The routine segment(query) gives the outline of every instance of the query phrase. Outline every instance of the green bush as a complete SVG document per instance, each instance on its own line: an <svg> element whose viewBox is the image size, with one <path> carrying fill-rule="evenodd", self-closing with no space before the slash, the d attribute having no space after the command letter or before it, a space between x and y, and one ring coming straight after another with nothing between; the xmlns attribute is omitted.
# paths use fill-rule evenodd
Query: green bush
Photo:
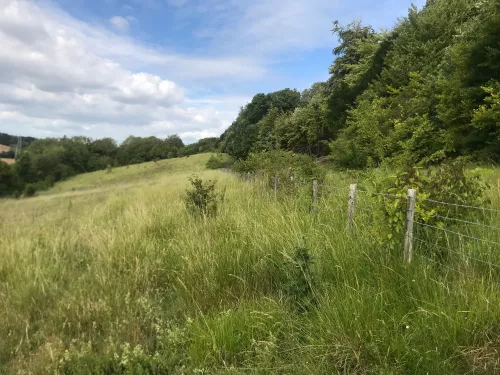
<svg viewBox="0 0 500 375"><path fill-rule="evenodd" d="M196 216L200 215L205 217L210 216L216 216L218 211L219 204L224 200L224 192L220 193L216 191L215 181L209 180L204 182L200 177L195 176L190 178L191 188L186 191L185 202L186 207L190 213Z"/></svg>
<svg viewBox="0 0 500 375"><path fill-rule="evenodd" d="M206 168L214 170L214 169L218 169L227 167L230 163L230 160L225 160L223 156L224 155L218 154L216 155L212 155L209 159L206 164Z"/></svg>
<svg viewBox="0 0 500 375"><path fill-rule="evenodd" d="M23 194L26 197L30 197L34 196L36 192L36 188L35 188L34 184L28 184L24 187Z"/></svg>
<svg viewBox="0 0 500 375"><path fill-rule="evenodd" d="M232 168L236 172L245 174L249 172L255 174L261 174L268 180L269 184L272 184L275 176L278 177L280 187L285 187L293 185L297 182L302 182L315 180L323 181L326 174L324 167L314 161L314 159L307 155L294 153L290 151L275 150L273 151L250 154L247 160L236 162Z"/></svg>
<svg viewBox="0 0 500 375"><path fill-rule="evenodd" d="M392 175L384 178L374 183L376 191L387 193L377 197L381 206L382 220L386 223L380 227L386 229L377 231L378 235L384 242L388 242L391 248L398 246L402 240L405 227L408 189L417 189L417 198L415 210L415 220L430 225L439 227L443 225L442 217L467 218L476 214L474 210L469 210L464 207L451 205L443 205L432 201L444 202L468 206L483 206L489 203L484 194L487 188L487 184L483 182L479 176L475 174L467 175L464 160L458 159L427 170L412 165Z"/></svg>
<svg viewBox="0 0 500 375"><path fill-rule="evenodd" d="M285 285L285 292L292 304L296 307L299 312L303 312L308 310L311 304L316 302L314 297L313 290L314 277L313 276L313 259L307 247L301 245L297 245L294 250L293 254L285 258L284 267L286 276Z"/></svg>

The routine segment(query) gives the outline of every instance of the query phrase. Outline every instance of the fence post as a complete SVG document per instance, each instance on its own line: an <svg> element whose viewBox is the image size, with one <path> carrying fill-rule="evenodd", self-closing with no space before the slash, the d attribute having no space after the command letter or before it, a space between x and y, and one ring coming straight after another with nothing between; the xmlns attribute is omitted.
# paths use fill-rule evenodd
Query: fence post
<svg viewBox="0 0 500 375"><path fill-rule="evenodd" d="M278 177L276 174L274 177L274 193L275 199L277 198L278 182Z"/></svg>
<svg viewBox="0 0 500 375"><path fill-rule="evenodd" d="M407 210L406 219L406 229L404 245L404 259L407 263L411 263L413 255L413 229L415 208L416 196L417 194L415 189L409 189L408 192Z"/></svg>
<svg viewBox="0 0 500 375"><path fill-rule="evenodd" d="M353 223L355 215L356 203L356 191L357 185L355 184L351 184L349 188L348 212L347 219L347 226L348 232L352 232L353 227Z"/></svg>
<svg viewBox="0 0 500 375"><path fill-rule="evenodd" d="M312 212L313 216L316 215L317 211L317 207L318 189L318 182L317 180L313 180L312 185Z"/></svg>

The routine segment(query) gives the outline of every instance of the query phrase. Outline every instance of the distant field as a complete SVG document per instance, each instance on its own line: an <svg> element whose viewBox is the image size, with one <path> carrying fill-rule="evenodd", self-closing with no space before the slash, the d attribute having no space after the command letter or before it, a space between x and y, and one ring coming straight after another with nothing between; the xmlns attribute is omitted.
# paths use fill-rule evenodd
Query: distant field
<svg viewBox="0 0 500 375"><path fill-rule="evenodd" d="M82 174L76 176L66 181L61 182L57 184L51 189L45 192L41 192L42 195L50 195L58 193L73 192L77 192L92 190L121 189L136 185L147 184L155 184L175 179L177 175L190 174L203 171L206 163L212 154L200 154L181 158L164 160L122 167L114 168L109 172L105 170Z"/></svg>
<svg viewBox="0 0 500 375"><path fill-rule="evenodd" d="M311 215L310 184L294 192L278 193L277 199L259 183L246 182L221 172L204 170L210 154L205 154L80 175L55 185L52 189L31 199L0 199L0 374L258 374L353 374L499 374L500 275L497 270L458 259L454 272L418 257L410 267L402 263L400 248L388 259L388 250L373 237L376 229L363 215L377 199L367 195L359 197L356 232L346 233L347 194L350 175L331 171L327 184L339 187L320 201L316 216ZM216 190L226 192L217 217L191 217L184 205L185 192L192 174L217 181ZM491 227L481 230L470 226L468 234L500 243L500 231L495 232L500 216L491 212ZM488 178L493 205L500 205L500 170L484 168L479 170ZM482 259L500 263L500 253L483 245ZM460 240L469 252L479 250L466 238ZM305 248L311 259L301 256Z"/></svg>
<svg viewBox="0 0 500 375"><path fill-rule="evenodd" d="M0 152L7 152L11 150L12 149L8 146L2 145L0 143Z"/></svg>
<svg viewBox="0 0 500 375"><path fill-rule="evenodd" d="M15 159L1 158L0 157L0 162L3 162L10 165L15 163Z"/></svg>

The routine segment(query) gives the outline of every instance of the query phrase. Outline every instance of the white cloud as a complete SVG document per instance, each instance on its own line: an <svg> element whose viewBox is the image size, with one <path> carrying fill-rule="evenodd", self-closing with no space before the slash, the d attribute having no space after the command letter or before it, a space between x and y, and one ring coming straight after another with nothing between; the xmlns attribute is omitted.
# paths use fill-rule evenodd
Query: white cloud
<svg viewBox="0 0 500 375"><path fill-rule="evenodd" d="M109 21L112 27L116 30L120 32L126 32L128 31L130 26L129 21L128 19L120 16L115 16L111 18L110 17Z"/></svg>
<svg viewBox="0 0 500 375"><path fill-rule="evenodd" d="M248 83L262 83L269 87L269 81L281 73L274 64L285 64L290 55L318 48L332 48L336 40L331 35L331 20L341 18L347 6L357 9L348 16L357 17L372 1L358 0L354 6L339 0L291 0L285 4L280 0L132 0L121 8L124 17L116 16L101 25L83 22L54 7L49 0L0 0L0 122L0 131L37 136L87 135L94 137L110 136L122 141L128 135L165 135L177 133L189 140L202 136L219 134L234 120L240 107L251 100L251 96L237 94L241 87L252 90ZM132 23L138 24L141 12L134 10L144 6L160 9L165 8L170 3L169 11L188 25L192 22L201 26L188 28L203 40L203 48L183 55L159 46L148 45L132 38L128 31ZM394 6L395 0L382 0L377 9L380 14ZM219 94L216 88L226 86L230 94ZM275 80L285 88L291 83Z"/></svg>
<svg viewBox="0 0 500 375"><path fill-rule="evenodd" d="M145 47L131 40L76 20L55 9L40 7L29 1L21 0L0 0L0 116L0 131L37 136L87 135L95 137L110 136L122 141L128 134L162 136L174 133L186 134L187 139L195 140L193 134L214 134L222 132L236 115L236 111L226 110L219 111L209 104L192 103L184 98L184 90L171 80L145 71L134 71L124 68L123 59L129 62L131 56L154 64L177 65L178 75L180 70L195 68L200 71L199 61L203 62L207 71L203 75L221 75L223 70L241 72L244 67L238 66L232 67L233 61L189 58L168 54Z"/></svg>

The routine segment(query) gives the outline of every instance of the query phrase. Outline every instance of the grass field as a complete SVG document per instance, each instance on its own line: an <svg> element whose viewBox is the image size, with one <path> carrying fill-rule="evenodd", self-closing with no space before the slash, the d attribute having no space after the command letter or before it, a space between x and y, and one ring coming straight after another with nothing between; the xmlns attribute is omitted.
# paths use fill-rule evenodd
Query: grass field
<svg viewBox="0 0 500 375"><path fill-rule="evenodd" d="M0 152L7 152L11 150L12 149L8 146L2 145L0 143Z"/></svg>
<svg viewBox="0 0 500 375"><path fill-rule="evenodd" d="M1 162L9 164L14 164L15 162L15 160L14 159L4 158L0 158L0 162ZM0 153L7 152L11 150L11 148L7 146L1 145L0 143Z"/></svg>
<svg viewBox="0 0 500 375"><path fill-rule="evenodd" d="M15 163L15 159L4 158L0 158L0 162L2 162L10 165Z"/></svg>
<svg viewBox="0 0 500 375"><path fill-rule="evenodd" d="M222 172L204 170L208 154L79 175L32 199L0 201L0 373L14 374L358 374L500 374L500 276L493 270L463 264L457 273L418 259L410 268L401 262L399 248L388 262L386 249L375 241L370 223L360 224L354 236L346 233L346 198L332 195L319 202L317 217L311 216L308 190L279 196L277 201L258 184L241 181ZM194 218L184 209L183 196L193 172L205 179L216 179L218 188L225 188L225 199L216 218ZM488 172L492 197L496 197L496 172ZM306 248L313 262L295 255ZM347 187L348 180L331 179Z"/></svg>

